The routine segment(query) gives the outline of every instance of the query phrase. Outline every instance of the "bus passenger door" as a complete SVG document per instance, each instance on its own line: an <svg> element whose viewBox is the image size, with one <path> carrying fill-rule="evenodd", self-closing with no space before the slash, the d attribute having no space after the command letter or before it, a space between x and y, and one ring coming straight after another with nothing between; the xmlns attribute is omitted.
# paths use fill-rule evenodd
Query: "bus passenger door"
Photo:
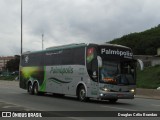
<svg viewBox="0 0 160 120"><path fill-rule="evenodd" d="M90 77L91 79L91 96L93 97L97 97L98 95L99 82L98 78L99 79L98 75L99 77L98 67L98 63L97 59L93 59L92 63L91 67L92 66Z"/></svg>

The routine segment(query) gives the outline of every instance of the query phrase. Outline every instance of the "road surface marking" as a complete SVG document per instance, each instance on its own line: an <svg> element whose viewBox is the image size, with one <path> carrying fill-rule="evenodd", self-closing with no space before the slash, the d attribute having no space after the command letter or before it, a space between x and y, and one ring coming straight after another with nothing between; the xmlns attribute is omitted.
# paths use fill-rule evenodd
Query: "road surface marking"
<svg viewBox="0 0 160 120"><path fill-rule="evenodd" d="M16 106L4 106L1 108L9 108L14 107Z"/></svg>
<svg viewBox="0 0 160 120"><path fill-rule="evenodd" d="M154 104L150 104L153 106L160 107L160 105Z"/></svg>
<svg viewBox="0 0 160 120"><path fill-rule="evenodd" d="M70 118L74 120L85 120L78 117L68 117L66 118Z"/></svg>
<svg viewBox="0 0 160 120"><path fill-rule="evenodd" d="M115 107L107 106L103 106L101 107L106 107L110 108L123 110L132 111L137 111L137 110L125 108L119 107Z"/></svg>

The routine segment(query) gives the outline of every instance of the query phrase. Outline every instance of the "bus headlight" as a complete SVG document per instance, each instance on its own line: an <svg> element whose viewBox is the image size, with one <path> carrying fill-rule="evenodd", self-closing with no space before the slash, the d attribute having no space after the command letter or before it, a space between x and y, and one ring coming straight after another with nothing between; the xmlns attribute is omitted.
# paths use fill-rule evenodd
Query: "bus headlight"
<svg viewBox="0 0 160 120"><path fill-rule="evenodd" d="M131 93L135 93L135 89L131 89L130 91Z"/></svg>
<svg viewBox="0 0 160 120"><path fill-rule="evenodd" d="M104 91L108 91L108 89L106 88L104 88Z"/></svg>
<svg viewBox="0 0 160 120"><path fill-rule="evenodd" d="M101 88L102 92L103 91L109 92L110 90L104 87L105 88Z"/></svg>

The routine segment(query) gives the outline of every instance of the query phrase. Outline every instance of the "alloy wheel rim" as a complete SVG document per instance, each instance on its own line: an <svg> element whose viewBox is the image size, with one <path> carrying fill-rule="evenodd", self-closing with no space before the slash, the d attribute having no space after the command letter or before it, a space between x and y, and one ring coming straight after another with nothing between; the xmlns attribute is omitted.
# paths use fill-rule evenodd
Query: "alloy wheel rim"
<svg viewBox="0 0 160 120"><path fill-rule="evenodd" d="M80 98L83 100L84 99L86 95L85 96L86 93L84 89L83 88L80 92Z"/></svg>

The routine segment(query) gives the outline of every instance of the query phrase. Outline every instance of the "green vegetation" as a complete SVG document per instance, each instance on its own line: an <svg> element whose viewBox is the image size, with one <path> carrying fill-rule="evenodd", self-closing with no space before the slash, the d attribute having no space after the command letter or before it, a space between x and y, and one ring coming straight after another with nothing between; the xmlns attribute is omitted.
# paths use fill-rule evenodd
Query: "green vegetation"
<svg viewBox="0 0 160 120"><path fill-rule="evenodd" d="M132 33L128 35L126 35L120 38L114 39L115 40L108 42L114 44L118 44L130 47L131 48L132 48L134 54L139 55L156 55L157 53L157 48L160 48L160 25L157 25L159 26L150 29L143 32L137 33Z"/></svg>
<svg viewBox="0 0 160 120"><path fill-rule="evenodd" d="M131 48L132 48L134 54L137 55L156 55L157 53L157 48L160 48L160 25L159 25L155 27L150 29L143 32L137 33L133 33L126 35L123 36L123 37L115 39L109 42L109 43L113 44L117 44L127 46ZM157 89L155 88L160 87L160 66L156 66L154 67L150 67L146 68L142 71L138 70L137 73L137 87L140 88L144 88Z"/></svg>
<svg viewBox="0 0 160 120"><path fill-rule="evenodd" d="M143 71L138 70L137 73L137 87L140 88L144 88L155 89L159 87L160 87L160 65L157 65L159 66L145 68Z"/></svg>
<svg viewBox="0 0 160 120"><path fill-rule="evenodd" d="M12 59L8 61L7 62L6 66L3 68L6 68L2 71L0 71L0 80L10 80L8 81L16 80L14 79L18 76L19 72L18 73L19 69L20 57L19 55L15 55L15 59Z"/></svg>
<svg viewBox="0 0 160 120"><path fill-rule="evenodd" d="M14 79L18 76L16 75L12 75L14 76L8 75L10 76L0 76L0 80L10 80L8 81L16 80Z"/></svg>
<svg viewBox="0 0 160 120"><path fill-rule="evenodd" d="M19 69L20 60L20 56L19 55L15 55L15 59L12 59L8 61L7 60L6 69L7 70L11 72L14 71L18 71Z"/></svg>

